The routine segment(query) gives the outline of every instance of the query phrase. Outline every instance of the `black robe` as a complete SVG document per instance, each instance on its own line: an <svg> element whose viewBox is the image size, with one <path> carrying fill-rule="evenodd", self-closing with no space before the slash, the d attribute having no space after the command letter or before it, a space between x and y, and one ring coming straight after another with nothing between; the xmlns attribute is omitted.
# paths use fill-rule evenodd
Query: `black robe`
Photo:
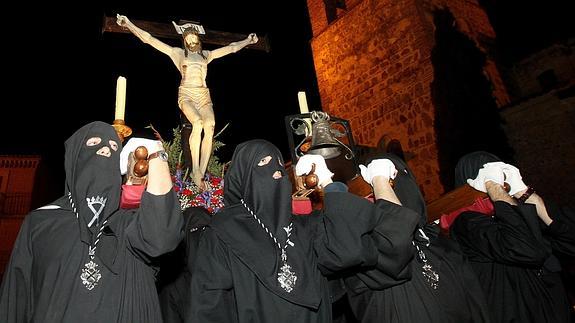
<svg viewBox="0 0 575 323"><path fill-rule="evenodd" d="M386 201L378 201L376 206L387 208L386 214L400 217L409 212L417 215L417 222L412 227L397 227L396 230L406 230L413 242L407 249L387 250L379 247L386 244L385 240L375 239L380 250L377 268L357 271L345 278L345 282L351 307L357 319L362 322L435 322L439 323L450 322L456 323L465 322L489 322L489 317L484 295L472 270L456 244L443 237L438 235L439 231L436 225L427 224L425 202L420 192L415 179L405 162L391 154L380 154L377 158L388 158L394 163L398 173L394 181L394 190L402 206ZM417 252L415 245L423 252L428 263L439 276L438 288L433 288L423 275L423 263ZM388 258L403 267L390 270ZM372 238L380 230L390 230L385 226L378 225L372 234ZM425 239L422 231L429 239Z"/></svg>
<svg viewBox="0 0 575 323"><path fill-rule="evenodd" d="M552 218L557 218L549 227L542 231L541 224L534 205L528 204L513 206L504 202L495 202L495 216L490 217L474 212L464 212L453 223L450 230L452 237L457 240L468 257L486 293L493 322L569 322L569 305L560 275L561 268L557 259L551 252L575 254L575 247L573 229L567 218L559 218L551 213Z"/></svg>
<svg viewBox="0 0 575 323"><path fill-rule="evenodd" d="M81 128L66 141L65 169L66 173L66 195L47 207L36 210L27 215L19 232L2 284L0 298L0 322L160 322L161 317L155 282L156 269L153 264L154 258L175 248L181 239L182 220L178 201L173 190L162 196L143 193L140 209L134 210L119 210L121 179L119 167L119 157L121 145L114 129L108 124L101 122L93 122ZM95 273L86 273L95 262ZM89 255L93 250L93 260Z"/></svg>
<svg viewBox="0 0 575 323"><path fill-rule="evenodd" d="M347 193L330 192L325 194L325 211L306 216L294 216L295 227L292 241L305 253L305 262L317 268L307 280L311 282L311 292L301 294L297 297L271 289L263 283L261 278L251 265L257 261L257 254L247 255L243 252L241 243L235 243L218 228L235 225L230 223L238 220L238 214L245 212L241 207L225 209L215 215L214 221L204 231L196 260L192 282L194 316L187 322L331 322L331 302L337 300L332 297L326 278L346 271L361 268L373 268L377 261L378 252L376 244L368 235L376 224L381 224L381 229L378 233L382 240L386 240L386 247L379 246L381 251L385 248L390 255L386 260L386 265L396 271L402 272L404 257L395 259L394 255L412 250L411 234L403 234L405 227L414 227L418 219L414 213L409 211L389 217L384 209L374 210L373 205L365 200ZM270 267L270 273L278 270L274 267ZM298 267L294 266L294 271L298 273ZM246 222L251 219L244 215ZM265 232L260 238L266 239ZM316 295L320 297L308 297Z"/></svg>
<svg viewBox="0 0 575 323"><path fill-rule="evenodd" d="M60 208L33 211L24 220L2 283L0 309L0 322L162 322L155 283L156 268L152 264L153 258L173 249L180 239L181 224L178 204L173 191L163 196L157 196L144 192L139 211L121 210L113 214L97 248L110 250L103 260L96 251L96 258L102 277L98 286L91 290L85 289L80 279L81 270L88 261L88 244L81 242L77 218L72 211Z"/></svg>
<svg viewBox="0 0 575 323"><path fill-rule="evenodd" d="M543 235L547 241L551 244L552 251L558 258L574 260L575 256L575 209L568 207L561 207L553 203L546 203L546 207L553 220L553 222L547 227L541 220L540 222L542 229Z"/></svg>
<svg viewBox="0 0 575 323"><path fill-rule="evenodd" d="M210 215L208 211L201 207L190 207L183 212L185 223L185 237L176 250L161 257L160 264L160 272L159 295L162 314L165 323L181 323L185 321L189 307L190 298L192 297L190 288L191 284L191 274L194 263L201 234L210 220Z"/></svg>
<svg viewBox="0 0 575 323"><path fill-rule="evenodd" d="M216 214L203 233L192 275L192 296L189 322L312 322L331 323L331 304L333 300L328 283L327 277L350 270L375 267L378 262L378 247L370 234L376 225L381 224L378 236L387 250L411 248L411 233L409 227L415 227L419 216L411 211L404 212L403 216L390 217L381 209L364 199L345 192L337 192L338 182L326 187L323 212L317 211L308 216L292 216L291 211L291 186L283 169L280 151L268 142L257 140L238 145L225 179L225 193L226 207ZM285 228L290 222L293 226L289 238L293 245L286 248L287 262L297 277L292 291L281 288L277 278L282 266L281 251L272 239L271 234L283 244L286 239ZM404 264L396 264L394 258L389 256L389 267L401 270ZM258 220L240 203L240 199L253 208ZM281 179L270 180L277 172L283 172ZM272 233L263 229L260 220Z"/></svg>
<svg viewBox="0 0 575 323"><path fill-rule="evenodd" d="M392 276L379 270L369 270L347 277L345 281L351 306L356 318L361 322L454 322L489 322L489 316L484 294L475 275L467 261L454 243L437 234L439 230L436 226L430 225L423 228L427 235L432 239L428 248L423 244L418 245L424 252L428 261L439 275L439 287L434 290L422 274L423 263L416 257L411 257L402 276ZM408 254L414 255L415 250L409 250Z"/></svg>

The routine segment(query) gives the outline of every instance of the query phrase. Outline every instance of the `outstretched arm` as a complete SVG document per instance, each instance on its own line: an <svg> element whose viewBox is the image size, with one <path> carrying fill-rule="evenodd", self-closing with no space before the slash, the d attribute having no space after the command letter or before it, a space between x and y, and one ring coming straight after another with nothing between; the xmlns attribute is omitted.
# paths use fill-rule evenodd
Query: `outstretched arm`
<svg viewBox="0 0 575 323"><path fill-rule="evenodd" d="M126 16L117 14L117 23L118 25L126 28L143 42L150 45L161 52L171 57L173 52L173 47L166 44L154 37L149 33L141 29L132 23Z"/></svg>
<svg viewBox="0 0 575 323"><path fill-rule="evenodd" d="M215 50L211 51L210 60L216 59L229 54L234 53L240 50L246 46L252 44L258 43L258 38L255 33L251 33L248 37L243 40L237 42L233 42L226 46L219 48Z"/></svg>

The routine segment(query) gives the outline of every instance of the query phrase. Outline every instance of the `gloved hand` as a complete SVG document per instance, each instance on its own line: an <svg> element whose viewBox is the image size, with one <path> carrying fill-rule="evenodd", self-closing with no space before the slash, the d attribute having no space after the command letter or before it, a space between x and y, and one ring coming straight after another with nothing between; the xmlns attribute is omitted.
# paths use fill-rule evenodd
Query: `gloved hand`
<svg viewBox="0 0 575 323"><path fill-rule="evenodd" d="M134 151L137 147L144 146L147 150L149 155L153 153L163 149L163 146L160 140L154 140L143 138L133 137L124 145L122 150L120 154L120 166L121 174L123 175L127 173L128 158L130 153Z"/></svg>
<svg viewBox="0 0 575 323"><path fill-rule="evenodd" d="M371 185L374 177L379 176L383 176L389 179L394 179L397 174L397 170L395 166L391 160L387 159L376 159L372 161L367 167L363 165L358 166L360 167L361 174L364 180Z"/></svg>
<svg viewBox="0 0 575 323"><path fill-rule="evenodd" d="M500 161L496 162L492 162L486 163L482 166L485 167L498 167L502 169L506 164L504 162Z"/></svg>
<svg viewBox="0 0 575 323"><path fill-rule="evenodd" d="M522 177L518 168L514 166L506 163L503 167L503 171L506 177L506 181L510 187L509 195L513 196L514 195L519 192L528 189L527 185L523 182Z"/></svg>
<svg viewBox="0 0 575 323"><path fill-rule="evenodd" d="M325 158L320 155L307 154L301 157L300 157L296 165L295 171L297 176L307 175L312 169L312 164L315 164L315 169L314 174L318 175L318 186L321 188L330 183L332 178L334 174L328 168L325 162Z"/></svg>
<svg viewBox="0 0 575 323"><path fill-rule="evenodd" d="M476 178L474 179L467 179L467 183L474 188L479 191L483 192L487 192L485 185L485 182L492 181L498 184L503 185L504 181L504 175L503 170L500 164L494 163L488 163L483 165L485 166L480 169Z"/></svg>

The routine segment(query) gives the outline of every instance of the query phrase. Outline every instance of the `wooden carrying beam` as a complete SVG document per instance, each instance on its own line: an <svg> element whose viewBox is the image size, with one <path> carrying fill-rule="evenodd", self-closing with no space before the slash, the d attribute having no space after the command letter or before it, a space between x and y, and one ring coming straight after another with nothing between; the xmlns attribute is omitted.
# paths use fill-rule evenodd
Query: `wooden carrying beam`
<svg viewBox="0 0 575 323"><path fill-rule="evenodd" d="M427 216L428 222L432 222L440 218L444 214L448 214L456 210L472 205L477 198L483 198L487 197L487 194L476 190L467 184L443 195L439 198L427 204ZM372 193L372 187L362 179L363 178L359 175L347 182L348 187L350 192L363 197L369 197Z"/></svg>
<svg viewBox="0 0 575 323"><path fill-rule="evenodd" d="M426 205L427 209L427 216L428 222L432 222L438 220L442 215L447 214L459 209L472 205L477 198L486 198L487 194L476 190L468 185L464 185L447 193ZM373 197L371 185L364 181L361 175L357 175L346 183L350 193L369 199ZM298 186L298 179L294 174L291 163L288 160L286 167L292 183L293 192L297 194L303 192L301 182ZM306 195L301 197L300 199L310 198L313 205L313 209L321 209L323 205L322 194L318 194L314 195L305 190Z"/></svg>
<svg viewBox="0 0 575 323"><path fill-rule="evenodd" d="M443 195L439 198L431 202L427 206L427 210L428 222L432 222L440 218L442 214L447 214L451 212L471 205L478 198L482 198L487 197L487 194L476 190L469 185L464 185Z"/></svg>
<svg viewBox="0 0 575 323"><path fill-rule="evenodd" d="M179 39L182 37L175 30L173 24L146 21L142 20L131 20L135 25L148 32L155 37L173 39ZM245 39L248 35L205 29L206 33L205 35L199 35L202 42L208 44L223 46L229 45L229 43ZM123 33L130 33L129 29L119 26L116 22L116 18L105 16L103 23L102 32ZM257 43L248 45L247 48L269 52L270 50L269 42L266 35L258 35L259 40Z"/></svg>
<svg viewBox="0 0 575 323"><path fill-rule="evenodd" d="M477 198L483 198L487 197L487 194L476 190L467 184L443 195L439 198L427 204L427 218L428 222L432 222L438 220L442 215L447 214L459 209L470 206L475 202ZM360 174L349 181L347 183L350 192L359 196L368 198L372 197L372 187L361 178Z"/></svg>

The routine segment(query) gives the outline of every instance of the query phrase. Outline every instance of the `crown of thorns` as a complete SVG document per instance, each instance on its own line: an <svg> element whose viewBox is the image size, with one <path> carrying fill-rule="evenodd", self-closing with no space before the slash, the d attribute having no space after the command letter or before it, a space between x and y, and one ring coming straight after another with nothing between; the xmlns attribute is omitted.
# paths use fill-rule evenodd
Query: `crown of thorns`
<svg viewBox="0 0 575 323"><path fill-rule="evenodd" d="M192 34L199 35L200 33L198 29L194 26L190 26L192 27L185 28L182 34L182 36L184 39L187 35Z"/></svg>

